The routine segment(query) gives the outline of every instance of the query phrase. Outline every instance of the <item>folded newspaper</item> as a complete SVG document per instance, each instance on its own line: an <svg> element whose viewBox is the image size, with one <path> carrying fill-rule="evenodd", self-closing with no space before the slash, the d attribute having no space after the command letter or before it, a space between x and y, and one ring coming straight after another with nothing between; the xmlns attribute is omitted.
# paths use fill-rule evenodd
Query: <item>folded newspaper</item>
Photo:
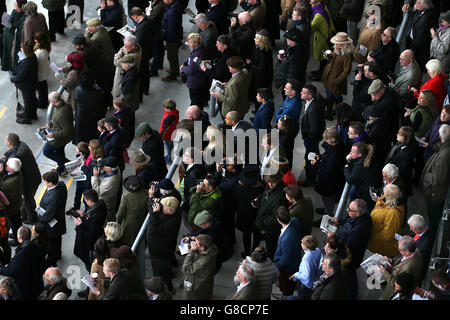
<svg viewBox="0 0 450 320"><path fill-rule="evenodd" d="M64 165L66 169L74 181L85 181L87 177L86 177L85 173L80 168L84 165L84 161L82 157L78 157L77 159L66 163Z"/></svg>
<svg viewBox="0 0 450 320"><path fill-rule="evenodd" d="M223 93L225 90L225 86L219 81L215 79L213 79L212 84L210 88L210 92L216 92Z"/></svg>
<svg viewBox="0 0 450 320"><path fill-rule="evenodd" d="M320 226L320 229L325 233L330 233L328 232L335 233L337 229L337 227L332 220L333 217L331 217L328 215L323 215Z"/></svg>
<svg viewBox="0 0 450 320"><path fill-rule="evenodd" d="M125 38L129 37L130 36L134 36L134 34L131 28L127 25L126 25L120 29L117 30L117 32L123 36Z"/></svg>
<svg viewBox="0 0 450 320"><path fill-rule="evenodd" d="M55 139L47 136L53 131L49 128L45 127L41 127L40 129L39 127L35 133L35 134L38 138L45 142L49 141L53 141Z"/></svg>
<svg viewBox="0 0 450 320"><path fill-rule="evenodd" d="M381 266L385 268L391 264L382 258L384 257L383 256L379 254L374 254L361 263L361 267L368 275L372 275L380 271L378 267Z"/></svg>
<svg viewBox="0 0 450 320"><path fill-rule="evenodd" d="M97 288L95 284L90 276L91 275L86 275L80 280L85 284L86 284L88 288L92 291L96 290Z"/></svg>

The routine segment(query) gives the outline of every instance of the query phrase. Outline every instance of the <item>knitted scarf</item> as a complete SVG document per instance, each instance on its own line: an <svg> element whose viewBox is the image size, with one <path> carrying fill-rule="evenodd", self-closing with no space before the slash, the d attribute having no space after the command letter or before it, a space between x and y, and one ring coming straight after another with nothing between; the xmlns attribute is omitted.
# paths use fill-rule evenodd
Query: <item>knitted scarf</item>
<svg viewBox="0 0 450 320"><path fill-rule="evenodd" d="M327 11L325 9L325 5L323 2L318 5L313 7L312 8L313 13L312 15L312 19L314 19L314 16L317 14L319 14L323 16L327 22L328 26L330 26L330 18Z"/></svg>

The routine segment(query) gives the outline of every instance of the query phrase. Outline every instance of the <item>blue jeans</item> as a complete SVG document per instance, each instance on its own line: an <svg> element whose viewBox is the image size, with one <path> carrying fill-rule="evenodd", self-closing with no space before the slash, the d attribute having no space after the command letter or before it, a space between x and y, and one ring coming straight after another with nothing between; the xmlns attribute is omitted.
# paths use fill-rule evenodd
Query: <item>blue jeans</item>
<svg viewBox="0 0 450 320"><path fill-rule="evenodd" d="M169 141L164 140L164 144L166 148L167 154L165 157L165 161L168 162L172 162L171 157L172 151L174 146L173 141L167 140Z"/></svg>
<svg viewBox="0 0 450 320"><path fill-rule="evenodd" d="M326 93L327 99L334 101L337 104L343 101L343 99L341 95L337 95L333 93L327 89L326 88Z"/></svg>
<svg viewBox="0 0 450 320"><path fill-rule="evenodd" d="M64 148L65 146L60 147L56 147L51 145L47 142L44 146L43 150L43 154L48 158L54 161L58 164L56 171L59 175L65 170L65 166L64 165L65 163L70 161L65 156Z"/></svg>
<svg viewBox="0 0 450 320"><path fill-rule="evenodd" d="M163 67L163 62L165 50L164 52L164 45L163 41L161 37L156 37L156 38L153 42L153 57L152 64L150 69L150 73L154 74L158 74L158 69Z"/></svg>

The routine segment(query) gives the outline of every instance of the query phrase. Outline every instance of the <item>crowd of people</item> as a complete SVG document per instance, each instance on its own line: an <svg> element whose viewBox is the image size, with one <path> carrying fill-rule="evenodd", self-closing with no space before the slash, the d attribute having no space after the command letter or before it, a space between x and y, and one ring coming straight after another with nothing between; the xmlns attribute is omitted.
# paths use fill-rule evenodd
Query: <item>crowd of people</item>
<svg viewBox="0 0 450 320"><path fill-rule="evenodd" d="M237 289L232 299L341 300L358 298L358 270L367 250L382 255L386 263L377 270L385 282L384 299L409 300L414 293L433 299L449 299L449 275L441 270L430 273L436 292L420 290L427 268L450 182L450 12L447 1L413 0L326 1L196 0L197 14L189 21L199 29L187 35L189 57L180 64L178 55L183 39L183 14L191 12L184 0L128 1L126 10L121 0L99 0L99 17L88 19L85 33L75 35L66 58L67 66L54 72L49 67L51 44L65 28L64 0L43 1L49 23L33 1L15 0L9 24L3 26L1 65L23 97L24 109L15 122L26 125L37 119L37 108L53 107L43 154L57 163L57 169L41 174L29 146L13 132L5 139L9 148L0 164L0 254L0 299L67 299L73 293L58 267L62 238L69 228L75 228L74 254L81 260L97 287L77 293L88 300L172 299L174 270L182 269L184 299L206 300L214 298L214 278L238 247L242 258L234 279ZM190 101L183 120L174 100L167 96L159 130L135 118L136 111L144 105L142 96L151 94L150 79L160 75L166 50L169 67L161 80L171 87L179 76L188 89ZM321 244L311 230L321 224L313 214L333 216L345 184L351 185L346 213L331 219L338 228ZM152 264L153 278L141 281L136 255L131 248L148 213L150 218L145 237ZM74 143L86 180L77 182L73 205L61 178L68 176L65 145ZM305 179L296 178L292 172L295 142L299 132L305 148L304 163ZM427 211L408 218L408 198L419 193L426 195ZM254 131L260 140L261 159L252 162L251 141L241 133ZM177 257L177 241L182 223L190 232L182 235L188 250L180 267ZM404 12L410 15L404 34L405 50L401 52L395 35ZM168 167L176 157L182 157L177 184L166 178ZM324 203L317 209L301 189L312 187ZM221 123L212 125L206 108L211 104L219 106ZM64 91L49 93L47 82L52 72ZM126 15L133 21L132 35L123 36L117 31L127 23ZM47 188L37 208L33 198L42 180ZM135 137L142 141L141 148L129 156L127 149ZM353 86L351 104L343 103L350 77ZM308 75L305 70L312 59L319 68ZM201 159L209 153L221 160L209 163ZM234 146L225 145L225 135L234 134ZM274 105L274 94L280 93L283 101L280 107ZM127 162L135 170L133 175L123 176ZM200 146L194 143L198 134L207 138ZM220 90L210 90L212 80L218 80ZM238 148L242 138L247 142L243 151ZM242 243L237 242L236 231L242 232ZM67 1L82 8L83 1ZM282 293L271 293L274 283ZM190 140L181 151L176 145ZM66 215L74 222L66 227ZM318 93L322 85L326 95Z"/></svg>

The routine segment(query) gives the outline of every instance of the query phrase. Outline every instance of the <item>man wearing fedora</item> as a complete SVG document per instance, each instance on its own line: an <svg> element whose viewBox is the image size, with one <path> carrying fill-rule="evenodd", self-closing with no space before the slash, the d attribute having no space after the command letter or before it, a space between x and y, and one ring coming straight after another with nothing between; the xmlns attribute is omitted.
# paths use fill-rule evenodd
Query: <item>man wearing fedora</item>
<svg viewBox="0 0 450 320"><path fill-rule="evenodd" d="M132 246L137 235L147 215L147 202L148 192L142 184L140 179L135 175L127 177L124 181L123 185L126 191L122 196L120 200L120 205L116 215L116 222L122 225L122 234L121 241L127 245Z"/></svg>
<svg viewBox="0 0 450 320"><path fill-rule="evenodd" d="M134 167L136 171L136 175L140 179L143 186L148 187L152 181L157 181L159 174L157 169L151 160L150 156L147 155L140 151L134 151L133 155L130 158L129 163Z"/></svg>
<svg viewBox="0 0 450 320"><path fill-rule="evenodd" d="M151 127L147 122L141 122L137 127L135 131L135 136L139 138L142 142L142 152L149 156L156 169L158 173L158 177L155 179L159 181L166 176L167 172L167 166L164 157L164 146L162 138L159 132Z"/></svg>
<svg viewBox="0 0 450 320"><path fill-rule="evenodd" d="M305 82L305 76L307 64L309 57L309 51L307 50L309 43L309 39L304 38L301 32L297 28L293 28L284 34L288 46L284 55L284 57L278 53L278 57L280 64L278 71L275 77L275 88L281 88L281 93L284 100L287 97L284 91L284 87L289 79L295 79L299 81L301 86L303 86Z"/></svg>
<svg viewBox="0 0 450 320"><path fill-rule="evenodd" d="M164 197L159 202L155 201L148 207L150 217L150 221L147 230L146 237L152 264L153 276L159 276L163 278L170 292L172 292L174 288L171 280L173 276L171 269L172 261L176 248L177 238L181 223L181 212L179 209L179 201L174 197Z"/></svg>
<svg viewBox="0 0 450 320"><path fill-rule="evenodd" d="M342 102L343 100L342 95L347 95L347 78L351 71L354 47L353 44L353 40L344 32L338 32L335 36L331 38L330 42L334 44L334 52L325 57L329 62L324 69L321 80L325 88L327 98L326 109L326 116L328 120L333 120L333 116L332 116L334 105Z"/></svg>

